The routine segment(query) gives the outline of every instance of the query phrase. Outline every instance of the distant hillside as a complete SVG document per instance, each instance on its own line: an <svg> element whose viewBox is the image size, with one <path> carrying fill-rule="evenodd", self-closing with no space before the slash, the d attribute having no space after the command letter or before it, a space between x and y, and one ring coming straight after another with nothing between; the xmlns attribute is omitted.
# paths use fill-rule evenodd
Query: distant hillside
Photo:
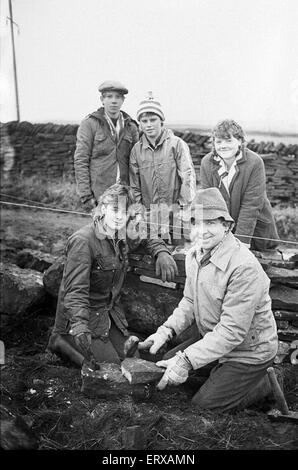
<svg viewBox="0 0 298 470"><path fill-rule="evenodd" d="M256 130L247 130L246 133L248 140L254 139L257 143L262 141L267 142L271 141L275 143L283 142L285 144L298 144L298 134L296 133L267 132L260 131ZM168 124L168 127L182 131L198 132L204 134L208 134L211 132L211 128L203 127L192 125L188 126L180 124Z"/></svg>
<svg viewBox="0 0 298 470"><path fill-rule="evenodd" d="M267 132L256 130L249 130L245 132L249 140L254 139L257 143L262 141L267 142L271 141L275 143L283 142L285 144L298 144L298 133L284 133L275 131L271 132ZM207 134L211 132L211 127L195 125L196 124L186 125L184 124L166 123L167 127L181 131L188 131L198 133ZM38 123L50 123L66 125L69 124L76 125L80 124L80 121L62 120L52 120L48 121L42 120Z"/></svg>

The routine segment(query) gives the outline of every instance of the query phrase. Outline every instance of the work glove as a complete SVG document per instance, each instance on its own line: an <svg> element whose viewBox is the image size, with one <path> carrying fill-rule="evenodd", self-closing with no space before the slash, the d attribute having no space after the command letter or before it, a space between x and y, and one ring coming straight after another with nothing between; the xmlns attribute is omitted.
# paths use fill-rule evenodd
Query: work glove
<svg viewBox="0 0 298 470"><path fill-rule="evenodd" d="M100 366L94 357L91 347L91 335L90 331L82 331L82 329L88 330L82 325L77 325L70 330L70 333L73 337L75 343L79 350L85 358L85 362L90 369L94 370L99 370ZM78 330L78 332L75 331Z"/></svg>
<svg viewBox="0 0 298 470"><path fill-rule="evenodd" d="M156 263L156 276L157 276L161 277L162 281L173 281L175 277L175 275L178 276L178 269L175 261L173 257L168 253L164 251L159 253L158 252Z"/></svg>
<svg viewBox="0 0 298 470"><path fill-rule="evenodd" d="M178 385L183 383L187 380L189 372L192 368L192 366L185 353L185 352L178 351L175 356L167 360L162 360L157 362L156 365L160 367L165 367L166 369L164 374L157 386L158 390L162 390L168 385Z"/></svg>
<svg viewBox="0 0 298 470"><path fill-rule="evenodd" d="M82 333L74 336L74 340L77 346L80 350L85 358L85 362L88 367L93 370L99 370L100 366L96 360L92 352L91 345L91 334L89 333Z"/></svg>
<svg viewBox="0 0 298 470"><path fill-rule="evenodd" d="M76 345L82 353L87 360L90 360L92 356L91 343L91 334L89 333L81 333L74 336L74 340Z"/></svg>
<svg viewBox="0 0 298 470"><path fill-rule="evenodd" d="M163 325L159 327L155 333L151 335L142 342L139 342L138 347L138 349L143 350L149 349L150 354L156 354L159 349L167 342L173 337L173 331L169 328Z"/></svg>

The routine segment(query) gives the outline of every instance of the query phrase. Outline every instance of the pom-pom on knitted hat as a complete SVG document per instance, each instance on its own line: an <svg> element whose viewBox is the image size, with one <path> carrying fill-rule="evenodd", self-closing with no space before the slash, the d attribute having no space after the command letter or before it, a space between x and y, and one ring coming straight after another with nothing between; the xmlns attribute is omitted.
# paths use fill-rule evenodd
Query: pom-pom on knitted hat
<svg viewBox="0 0 298 470"><path fill-rule="evenodd" d="M164 114L161 108L161 104L157 101L154 99L153 94L150 90L148 93L148 97L140 102L139 107L137 111L137 119L139 122L141 114L146 113L153 113L159 116L163 122L165 119Z"/></svg>

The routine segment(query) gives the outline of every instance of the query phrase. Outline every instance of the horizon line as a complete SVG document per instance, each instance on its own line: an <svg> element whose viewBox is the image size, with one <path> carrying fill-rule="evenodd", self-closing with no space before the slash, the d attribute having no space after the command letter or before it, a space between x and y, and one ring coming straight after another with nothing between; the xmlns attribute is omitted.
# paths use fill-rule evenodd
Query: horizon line
<svg viewBox="0 0 298 470"><path fill-rule="evenodd" d="M212 126L201 125L194 123L181 124L168 122L165 126L166 127L177 129L202 131L203 132L210 133L212 130ZM280 136L289 137L293 137L298 138L298 133L278 130L267 131L258 129L249 129L244 132L248 135L250 134L263 135L270 135L278 137ZM33 120L29 121L25 120L20 120L20 122L30 122L33 124L46 124L48 123L65 125L69 124L73 124L80 125L81 120L55 119L50 120L46 119L42 119L37 121ZM6 124L10 122L14 122L18 120L14 120L2 121L0 119L0 124Z"/></svg>

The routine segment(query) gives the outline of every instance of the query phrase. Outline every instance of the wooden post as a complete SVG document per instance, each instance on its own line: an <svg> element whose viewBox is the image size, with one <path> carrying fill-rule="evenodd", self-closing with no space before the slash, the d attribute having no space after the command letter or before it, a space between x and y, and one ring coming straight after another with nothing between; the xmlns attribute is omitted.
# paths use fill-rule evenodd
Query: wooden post
<svg viewBox="0 0 298 470"><path fill-rule="evenodd" d="M11 37L12 45L13 57L14 77L15 88L16 104L17 117L17 121L20 121L19 99L18 92L17 74L16 63L15 48L14 37L13 24L14 26L12 8L12 4L11 0L9 0L9 8L10 16L9 21L10 19Z"/></svg>

